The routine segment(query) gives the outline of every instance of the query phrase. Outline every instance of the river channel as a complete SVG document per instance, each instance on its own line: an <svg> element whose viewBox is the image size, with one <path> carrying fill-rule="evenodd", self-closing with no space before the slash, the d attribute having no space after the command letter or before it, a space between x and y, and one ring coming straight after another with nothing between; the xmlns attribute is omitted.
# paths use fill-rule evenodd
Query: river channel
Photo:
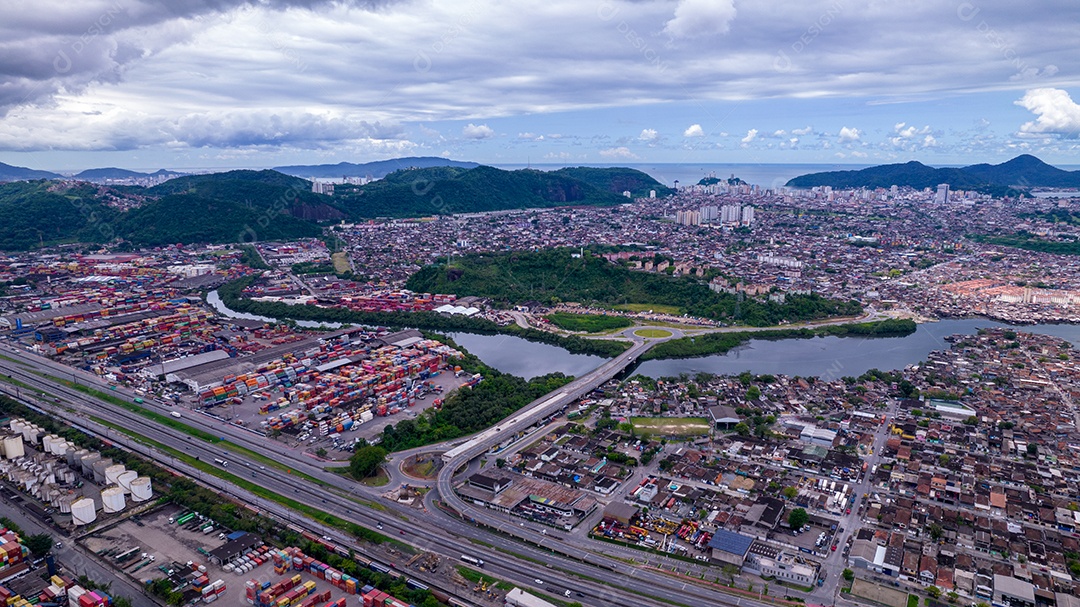
<svg viewBox="0 0 1080 607"><path fill-rule="evenodd" d="M895 370L923 361L931 351L950 348L944 338L956 334L973 335L979 328L1010 327L1020 331L1056 336L1080 346L1080 325L1049 324L1014 326L986 319L959 319L920 324L914 333L901 337L818 337L805 339L753 340L724 354L695 358L645 361L634 372L654 378L675 377L685 373L737 374L746 371L756 374L778 374L820 377L829 380L845 376L857 376L870 369ZM515 336L450 333L456 343L495 369L527 379L554 372L580 376L599 366L604 360L596 356L571 354L561 347L529 341ZM275 322L271 318L235 312L225 307L215 290L207 296L208 304L227 317ZM299 321L297 325L310 328L325 326L340 327L336 324Z"/></svg>

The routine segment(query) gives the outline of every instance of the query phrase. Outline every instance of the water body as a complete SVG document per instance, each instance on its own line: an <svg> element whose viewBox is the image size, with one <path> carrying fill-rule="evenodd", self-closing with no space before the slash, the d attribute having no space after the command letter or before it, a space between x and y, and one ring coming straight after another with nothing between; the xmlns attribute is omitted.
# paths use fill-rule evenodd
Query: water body
<svg viewBox="0 0 1080 607"><path fill-rule="evenodd" d="M571 354L561 347L529 341L520 337L504 335L484 335L465 333L449 333L450 337L461 347L478 357L488 365L500 371L528 379L556 372L561 372L569 376L579 377L591 371L602 364L606 359L591 355Z"/></svg>
<svg viewBox="0 0 1080 607"><path fill-rule="evenodd" d="M948 349L951 345L943 338L956 334L973 335L979 328L1010 327L1018 331L1057 336L1070 342L1075 346L1080 345L1080 325L1034 325L1017 327L985 319L963 319L920 324L915 333L902 337L867 338L861 337L819 337L807 339L753 340L724 354L690 359L652 360L640 364L636 372L653 378L672 377L685 373L692 375L701 372L732 375L747 371L757 374L775 374L815 376L830 380L846 376L858 376L870 369L895 370L923 361L931 351Z"/></svg>
<svg viewBox="0 0 1080 607"><path fill-rule="evenodd" d="M1080 191L1074 190L1054 190L1052 191L1048 190L1046 191L1039 191L1032 194L1035 198L1080 198Z"/></svg>
<svg viewBox="0 0 1080 607"><path fill-rule="evenodd" d="M587 164L574 166L607 167L619 166L639 170L648 174L658 181L670 187L677 181L683 186L696 184L700 180L711 175L724 180L733 175L753 185L758 185L763 188L774 189L784 186L788 180L801 175L820 172L861 169L871 165L853 164L781 164L759 163L669 163L623 164ZM501 164L495 166L507 170L515 170L529 167L540 170L556 170L565 166L561 164Z"/></svg>
<svg viewBox="0 0 1080 607"><path fill-rule="evenodd" d="M225 306L216 289L208 293L207 298L207 303L222 315L230 318L248 320L254 320L272 323L279 322L278 319L252 314L233 311ZM299 320L301 321L294 321L298 326L306 328L327 328L338 329L347 326L341 323L321 322Z"/></svg>

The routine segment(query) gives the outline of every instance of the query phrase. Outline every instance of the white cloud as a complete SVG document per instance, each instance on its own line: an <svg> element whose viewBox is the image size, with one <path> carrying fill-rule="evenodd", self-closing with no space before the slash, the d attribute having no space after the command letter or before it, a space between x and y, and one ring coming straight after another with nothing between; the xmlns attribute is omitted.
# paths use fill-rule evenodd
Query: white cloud
<svg viewBox="0 0 1080 607"><path fill-rule="evenodd" d="M746 136L741 139L741 144L748 144L756 139L758 134L758 129L749 129Z"/></svg>
<svg viewBox="0 0 1080 607"><path fill-rule="evenodd" d="M798 137L792 137L788 140L789 146L793 147L797 146L800 140Z"/></svg>
<svg viewBox="0 0 1080 607"><path fill-rule="evenodd" d="M691 125L684 131L683 136L686 137L701 137L705 135L703 129L700 124L694 124Z"/></svg>
<svg viewBox="0 0 1080 607"><path fill-rule="evenodd" d="M643 129L640 134L638 138L643 141L655 141L659 135L657 130L653 129Z"/></svg>
<svg viewBox="0 0 1080 607"><path fill-rule="evenodd" d="M462 130L462 136L468 139L481 140L490 138L494 136L494 131L485 124L477 125L469 122Z"/></svg>
<svg viewBox="0 0 1080 607"><path fill-rule="evenodd" d="M859 141L861 137L861 132L856 128L851 128L843 125L839 132L839 141L842 143L847 143Z"/></svg>
<svg viewBox="0 0 1080 607"><path fill-rule="evenodd" d="M811 134L813 131L813 127L808 125L807 127L799 129L792 129L791 134L798 136L803 136Z"/></svg>
<svg viewBox="0 0 1080 607"><path fill-rule="evenodd" d="M639 157L624 146L605 149L598 151L601 157L613 159L638 159Z"/></svg>
<svg viewBox="0 0 1080 607"><path fill-rule="evenodd" d="M785 130L781 129L780 130L776 130L772 135L774 137L778 138L782 138L787 136L787 132Z"/></svg>
<svg viewBox="0 0 1080 607"><path fill-rule="evenodd" d="M850 153L852 157L861 158L865 158L867 157L867 153L860 151L857 150Z"/></svg>
<svg viewBox="0 0 1080 607"><path fill-rule="evenodd" d="M1068 92L1062 89L1046 88L1028 90L1024 96L1014 104L1025 108L1037 116L1035 120L1022 124L1019 130L1022 135L1049 134L1058 135L1067 138L1077 138L1080 133L1080 106L1072 100Z"/></svg>
<svg viewBox="0 0 1080 607"><path fill-rule="evenodd" d="M673 38L694 38L728 33L730 26L730 22L735 18L736 12L733 0L681 0L675 10L674 17L665 23L664 33Z"/></svg>
<svg viewBox="0 0 1080 607"><path fill-rule="evenodd" d="M936 140L933 136L928 134L924 137L923 142L923 147L935 147L937 144Z"/></svg>

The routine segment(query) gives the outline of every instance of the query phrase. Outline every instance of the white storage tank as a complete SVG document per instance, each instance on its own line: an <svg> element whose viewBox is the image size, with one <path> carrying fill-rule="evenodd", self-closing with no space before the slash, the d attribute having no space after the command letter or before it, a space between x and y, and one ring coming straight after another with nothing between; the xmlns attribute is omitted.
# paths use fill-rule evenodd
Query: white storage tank
<svg viewBox="0 0 1080 607"><path fill-rule="evenodd" d="M124 491L129 494L131 493L131 482L138 477L138 473L133 470L126 470L117 477L117 482Z"/></svg>
<svg viewBox="0 0 1080 607"><path fill-rule="evenodd" d="M86 457L90 452L86 449L80 449L75 452L73 456L69 461L69 466L77 471L81 467L81 463L82 459Z"/></svg>
<svg viewBox="0 0 1080 607"><path fill-rule="evenodd" d="M90 477L93 473L93 465L100 460L100 454L93 450L80 460L81 469L83 476Z"/></svg>
<svg viewBox="0 0 1080 607"><path fill-rule="evenodd" d="M3 454L5 459L14 459L25 456L23 441L21 435L10 435L4 437L2 441L2 446Z"/></svg>
<svg viewBox="0 0 1080 607"><path fill-rule="evenodd" d="M143 502L151 499L152 495L151 478L143 476L132 480L130 484L131 498L133 502Z"/></svg>
<svg viewBox="0 0 1080 607"><path fill-rule="evenodd" d="M82 498L72 503L71 508L72 520L73 524L77 526L89 524L96 520L96 511L94 501L88 498Z"/></svg>
<svg viewBox="0 0 1080 607"><path fill-rule="evenodd" d="M111 486L101 491L102 509L104 513L114 513L122 511L126 504L123 489L118 486Z"/></svg>
<svg viewBox="0 0 1080 607"><path fill-rule="evenodd" d="M74 495L66 495L61 497L58 501L58 508L60 513L67 514L71 513L72 509L72 503L77 501L78 497Z"/></svg>
<svg viewBox="0 0 1080 607"><path fill-rule="evenodd" d="M41 450L46 453L52 453L52 443L55 435L46 435L42 440Z"/></svg>
<svg viewBox="0 0 1080 607"><path fill-rule="evenodd" d="M118 483L119 476L126 471L126 467L122 464L114 464L104 469L105 485L117 485Z"/></svg>
<svg viewBox="0 0 1080 607"><path fill-rule="evenodd" d="M54 435L51 454L64 457L68 448L68 442L62 437Z"/></svg>
<svg viewBox="0 0 1080 607"><path fill-rule="evenodd" d="M92 467L94 480L97 484L102 485L106 484L105 481L105 470L114 464L112 458L102 458L95 462Z"/></svg>
<svg viewBox="0 0 1080 607"><path fill-rule="evenodd" d="M9 427L12 432L17 433L21 435L22 429L25 425L25 423L22 419L18 418L14 418L9 422Z"/></svg>

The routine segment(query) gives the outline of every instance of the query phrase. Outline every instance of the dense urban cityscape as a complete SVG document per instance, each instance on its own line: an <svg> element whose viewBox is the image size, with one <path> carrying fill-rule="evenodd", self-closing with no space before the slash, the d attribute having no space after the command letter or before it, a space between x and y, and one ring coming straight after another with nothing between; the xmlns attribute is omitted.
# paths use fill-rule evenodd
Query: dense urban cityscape
<svg viewBox="0 0 1080 607"><path fill-rule="evenodd" d="M650 602L671 593L672 602L836 603L1070 605L1080 567L1074 449L1079 391L1074 332L1051 329L1078 320L1076 264L1052 245L1075 242L1078 196L1003 197L941 188L768 188L711 176L659 196L654 190L611 206L572 206L333 222L316 239L135 247L130 243L64 244L5 254L0 261L4 436L0 472L8 505L4 593L90 605L148 597L171 604L222 599L264 605L345 605L354 594L365 604L538 605L552 598L585 604ZM858 351L867 340L898 340L966 318L978 319L890 369L869 359L853 365L837 351L825 372L754 372L756 348L805 340ZM637 302L634 290L577 301L568 298L603 273L671 290L701 285L717 307L681 306L678 291ZM751 355L737 374L712 374L685 349L709 358ZM501 372L502 357L529 357L537 346L557 353L533 360L524 379ZM453 281L445 292L410 290L425 272ZM501 354L477 359L455 341L485 339ZM670 358L677 376L651 376L644 361ZM548 360L585 359L573 382ZM808 297L852 306L806 308L791 305ZM50 569L46 586L27 572ZM311 189L332 200L331 190L312 182ZM471 283L471 271L495 277Z"/></svg>
<svg viewBox="0 0 1080 607"><path fill-rule="evenodd" d="M715 0L85 0L0 3L0 607L653 607L1080 607L1080 105L1077 101L1080 3Z"/></svg>

